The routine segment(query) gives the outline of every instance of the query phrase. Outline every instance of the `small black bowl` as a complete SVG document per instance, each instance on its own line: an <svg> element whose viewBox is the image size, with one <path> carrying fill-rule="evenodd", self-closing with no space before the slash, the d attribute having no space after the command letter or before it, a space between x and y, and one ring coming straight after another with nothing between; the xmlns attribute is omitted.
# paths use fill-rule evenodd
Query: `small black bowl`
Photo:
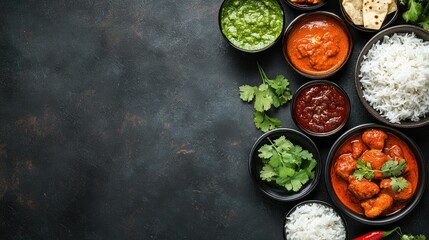
<svg viewBox="0 0 429 240"><path fill-rule="evenodd" d="M286 226L289 222L288 217L290 217L292 213L294 213L298 207L301 207L305 205L314 204L320 205L329 209L333 209L331 210L338 216L341 223L344 227L345 234L344 239L336 239L335 237L335 240L344 240L348 239L348 235L347 224L341 212L339 211L333 206L326 202L318 200L308 200L299 203L292 208L287 214L285 218L283 233L284 237L285 240L288 240L288 238L286 230ZM309 224L308 228L314 228L314 226ZM312 236L315 240L314 236ZM308 231L307 234L309 234Z"/></svg>
<svg viewBox="0 0 429 240"><path fill-rule="evenodd" d="M397 221L401 219L411 212L417 205L421 199L426 188L426 174L425 160L422 152L414 141L396 129L391 127L372 123L367 123L354 127L346 132L337 139L331 148L326 159L324 175L327 189L330 196L336 206L349 217L361 223L371 225L386 225ZM407 202L406 206L398 211L388 215L374 218L368 218L351 210L343 204L336 194L332 184L330 171L334 163L334 158L339 148L352 137L363 132L368 129L380 129L395 136L403 141L411 150L416 160L418 167L418 184L415 188L414 196Z"/></svg>
<svg viewBox="0 0 429 240"><path fill-rule="evenodd" d="M328 80L314 80L304 84L295 92L291 107L291 113L294 123L304 132L312 136L319 137L324 137L331 136L341 130L346 124L350 116L351 108L350 100L346 92L340 86L333 82ZM345 102L333 101L329 99L335 107L343 107L346 112L343 116L340 123L333 129L326 131L321 131L317 132L302 125L302 123L309 123L308 119L298 120L297 106L300 99L305 98L302 92L312 89L314 90L314 87L324 87L327 86L334 88L342 97ZM324 115L329 114L330 108L326 103L321 103L315 107L324 107L324 111L329 111ZM332 117L326 120L328 121L336 119ZM318 96L316 102L323 96ZM341 102L342 106L338 106ZM313 101L316 98L312 98ZM333 95L328 95L331 97Z"/></svg>
<svg viewBox="0 0 429 240"><path fill-rule="evenodd" d="M412 25L399 25L388 28L378 33L371 38L365 45L362 49L357 59L355 67L355 74L354 76L355 88L360 101L368 112L377 120L382 123L393 127L402 128L416 128L424 126L429 124L429 117L427 114L425 118L422 118L418 121L405 120L398 123L392 123L380 113L372 107L363 95L363 87L360 81L360 74L361 64L368 52L372 47L376 43L381 40L386 36L390 36L396 33L414 33L416 37L424 40L425 41L429 41L429 32L419 27Z"/></svg>
<svg viewBox="0 0 429 240"><path fill-rule="evenodd" d="M341 12L343 17L349 25L358 30L364 32L373 33L378 32L390 26L395 22L399 15L399 10L396 10L396 11L392 13L387 15L380 28L381 29L372 29L364 28L362 24L362 26L354 24L352 20L351 20L349 16L346 12L342 4L343 0L339 0L340 8Z"/></svg>
<svg viewBox="0 0 429 240"><path fill-rule="evenodd" d="M286 21L285 12L280 0L275 0L279 6L281 10L283 15L282 22L282 28L278 36L268 45L264 47L257 49L249 50L251 49L245 49L236 45L233 43L231 41L225 34L223 30L222 23L222 12L225 5L228 1L233 1L231 0L223 0L218 13L218 23L220 31L225 40L233 47L236 49L246 53L259 53L264 51L270 48L277 43L282 36L285 28L286 28Z"/></svg>
<svg viewBox="0 0 429 240"><path fill-rule="evenodd" d="M287 202L298 200L303 198L309 194L315 188L319 181L322 169L321 155L315 143L306 135L296 130L287 128L278 128L265 133L257 139L250 152L249 157L248 167L250 175L257 187L267 196L278 201ZM264 181L260 178L260 172L264 164L258 156L258 149L262 146L269 143L268 137L269 139L274 140L282 136L284 136L294 144L299 145L305 150L307 150L312 153L313 157L317 162L314 178L305 184L298 192L288 191L284 188L270 182Z"/></svg>
<svg viewBox="0 0 429 240"><path fill-rule="evenodd" d="M329 0L320 0L320 2L316 4L302 3L293 2L290 0L284 0L286 3L287 4L293 8L303 11L312 11L320 8L325 5L328 1Z"/></svg>

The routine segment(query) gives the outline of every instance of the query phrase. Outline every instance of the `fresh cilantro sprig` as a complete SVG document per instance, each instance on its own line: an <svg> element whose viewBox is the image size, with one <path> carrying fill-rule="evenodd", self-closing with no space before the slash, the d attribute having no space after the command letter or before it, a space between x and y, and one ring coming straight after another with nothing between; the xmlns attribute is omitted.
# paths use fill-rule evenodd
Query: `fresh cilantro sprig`
<svg viewBox="0 0 429 240"><path fill-rule="evenodd" d="M391 181L390 184L392 189L396 192L400 192L404 189L408 187L408 182L405 178L401 177L391 177Z"/></svg>
<svg viewBox="0 0 429 240"><path fill-rule="evenodd" d="M405 188L409 186L407 180L402 177L398 177L402 174L406 167L406 163L404 159L399 160L401 161L390 160L386 162L382 165L381 170L374 170L369 162L366 162L360 159L357 159L356 169L352 175L359 181L365 178L372 181L375 172L381 172L383 175L383 177L390 177L391 181L390 183L391 187L394 191L399 192Z"/></svg>
<svg viewBox="0 0 429 240"><path fill-rule="evenodd" d="M294 144L284 136L282 136L272 141L268 138L270 144L265 144L258 149L259 156L264 164L260 172L260 176L263 181L274 182L278 185L283 187L290 191L298 192L306 182L314 178L315 170L317 163L312 154L307 150L302 149L302 147Z"/></svg>
<svg viewBox="0 0 429 240"><path fill-rule="evenodd" d="M243 85L239 87L240 97L243 101L248 102L254 101L254 123L257 128L264 132L277 128L281 127L281 121L277 118L271 117L265 112L273 108L278 108L286 103L292 99L292 93L289 87L289 81L285 77L281 75L277 75L274 79L268 79L268 78L262 68L258 63L258 68L262 81L262 83L258 86Z"/></svg>
<svg viewBox="0 0 429 240"><path fill-rule="evenodd" d="M366 179L370 180L374 177L374 173L377 172L381 172L383 175L383 177L390 177L395 176L393 177L399 176L402 174L406 167L406 163L404 159L401 159L399 162L394 160L390 160L386 162L382 165L381 170L377 170L373 169L372 168L371 164L360 159L357 159L356 169L353 174L356 178L358 180L362 180L362 178L366 178Z"/></svg>
<svg viewBox="0 0 429 240"><path fill-rule="evenodd" d="M400 0L400 4L404 5L405 6L407 10L402 14L403 19L408 23L418 25L423 28L427 30L429 30L429 0Z"/></svg>

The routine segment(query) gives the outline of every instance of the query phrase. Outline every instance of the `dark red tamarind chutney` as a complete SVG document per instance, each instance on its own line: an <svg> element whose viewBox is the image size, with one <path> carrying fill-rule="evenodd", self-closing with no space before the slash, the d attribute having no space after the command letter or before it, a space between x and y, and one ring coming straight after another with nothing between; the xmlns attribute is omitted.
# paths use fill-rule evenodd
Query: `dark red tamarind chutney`
<svg viewBox="0 0 429 240"><path fill-rule="evenodd" d="M325 83L318 83L305 86L299 90L294 102L293 111L295 121L303 130L314 133L328 133L336 130L344 125L348 118L350 110L349 107L349 101L344 92L337 87L333 85Z"/></svg>

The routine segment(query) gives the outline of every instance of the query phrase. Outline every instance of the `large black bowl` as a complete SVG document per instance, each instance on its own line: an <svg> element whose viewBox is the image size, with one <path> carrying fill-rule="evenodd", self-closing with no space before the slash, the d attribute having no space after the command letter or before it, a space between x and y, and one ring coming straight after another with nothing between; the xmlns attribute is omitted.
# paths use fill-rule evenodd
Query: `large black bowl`
<svg viewBox="0 0 429 240"><path fill-rule="evenodd" d="M361 51L357 59L355 69L355 77L354 75L355 88L360 101L368 112L377 120L382 123L391 126L399 128L416 128L424 126L429 124L429 115L427 114L425 118L422 118L418 121L412 121L410 120L402 121L399 123L392 123L371 106L369 102L364 98L363 93L363 87L360 81L360 77L359 76L360 72L361 64L368 52L372 47L376 43L382 39L386 36L390 36L396 33L415 33L416 36L426 41L429 41L429 32L419 27L411 25L398 25L386 29L378 33L371 38L365 45Z"/></svg>
<svg viewBox="0 0 429 240"><path fill-rule="evenodd" d="M322 165L320 153L315 143L306 135L296 130L287 128L278 128L265 133L257 139L252 148L249 155L248 167L250 175L256 185L261 191L264 194L270 198L280 201L285 202L293 201L301 199L308 195L316 186L318 184L322 170ZM307 150L312 153L314 158L317 162L317 166L315 168L315 177L308 182L297 192L292 192L287 190L272 183L264 181L260 178L260 172L264 164L258 156L258 149L262 146L269 143L268 137L269 139L274 140L282 136L284 136L294 144L299 145L305 150Z"/></svg>
<svg viewBox="0 0 429 240"><path fill-rule="evenodd" d="M329 152L326 160L324 176L328 192L335 205L351 218L359 222L370 225L386 225L397 221L401 219L411 212L418 204L422 197L426 187L426 173L425 160L422 152L414 141L398 130L391 127L372 123L368 123L357 126L347 131L334 143ZM414 155L418 165L418 184L416 187L415 192L411 200L407 203L405 207L395 213L385 216L371 219L364 216L365 215L358 214L347 208L340 200L337 196L333 188L330 174L330 170L334 162L334 157L339 147L354 135L363 133L365 130L375 128L383 130L394 135L406 143Z"/></svg>

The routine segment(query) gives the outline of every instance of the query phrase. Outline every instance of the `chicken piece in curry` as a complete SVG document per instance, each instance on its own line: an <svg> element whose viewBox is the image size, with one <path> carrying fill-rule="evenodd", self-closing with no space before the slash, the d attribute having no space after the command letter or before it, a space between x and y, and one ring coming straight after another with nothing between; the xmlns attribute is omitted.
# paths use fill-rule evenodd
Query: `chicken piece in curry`
<svg viewBox="0 0 429 240"><path fill-rule="evenodd" d="M335 170L338 176L348 181L349 176L351 176L354 172L356 169L356 161L352 156L351 154L344 154L339 156L335 164Z"/></svg>
<svg viewBox="0 0 429 240"><path fill-rule="evenodd" d="M350 175L348 189L358 200L363 200L371 198L378 194L380 190L379 186L375 183L368 180L364 178L362 180L358 180L354 177Z"/></svg>
<svg viewBox="0 0 429 240"><path fill-rule="evenodd" d="M390 195L383 193L381 193L375 198L363 201L361 204L365 212L365 215L369 218L373 218L378 216L391 207L393 203L393 199Z"/></svg>
<svg viewBox="0 0 429 240"><path fill-rule="evenodd" d="M417 162L412 152L405 142L392 134L380 129L369 129L360 134L353 136L340 147L337 151L334 158L334 162L331 168L331 181L335 191L340 201L350 209L356 212L364 215L368 218L375 218L385 216L393 213L404 207L413 196L418 182L418 169Z"/></svg>
<svg viewBox="0 0 429 240"><path fill-rule="evenodd" d="M384 146L385 140L386 140L388 136L384 131L376 129L372 129L365 131L362 135L362 139L365 144L371 149L382 149Z"/></svg>

